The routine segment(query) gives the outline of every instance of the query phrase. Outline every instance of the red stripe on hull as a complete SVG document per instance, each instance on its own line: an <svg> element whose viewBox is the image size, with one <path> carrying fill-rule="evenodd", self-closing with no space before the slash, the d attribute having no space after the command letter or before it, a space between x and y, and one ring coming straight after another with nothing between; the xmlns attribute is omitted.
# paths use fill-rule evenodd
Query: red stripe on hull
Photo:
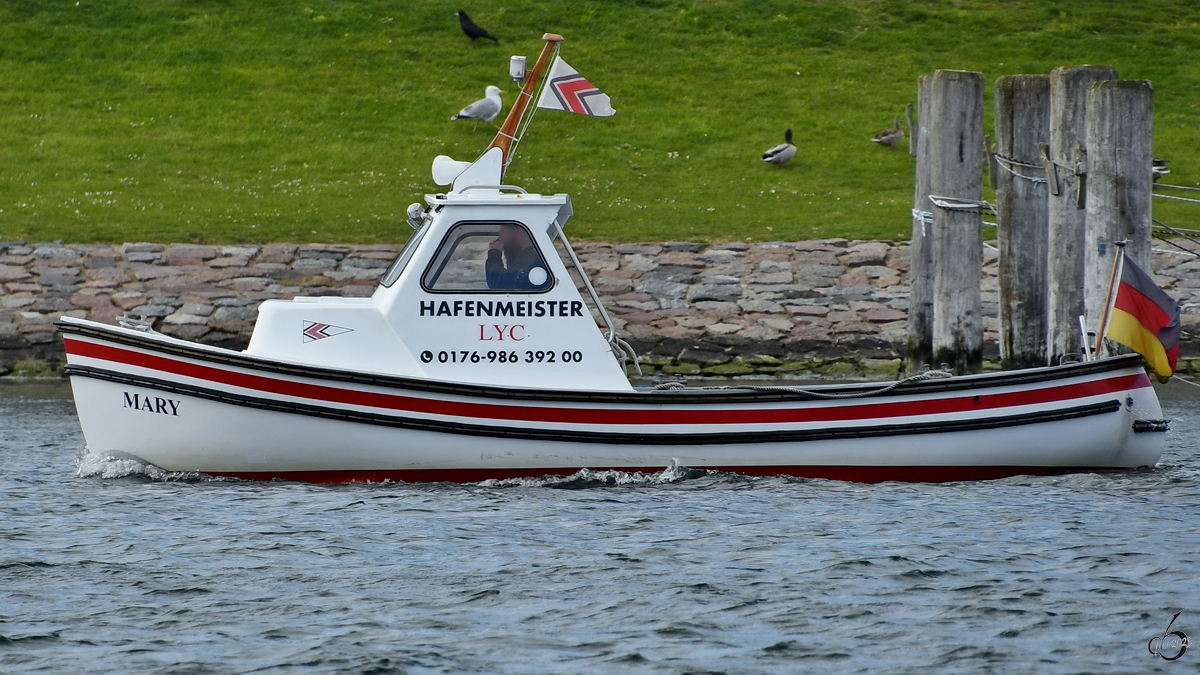
<svg viewBox="0 0 1200 675"><path fill-rule="evenodd" d="M1022 475L1048 475L1084 472L1109 472L1129 469L1106 467L989 466L746 466L692 467L751 476L786 476L814 479L826 479L861 483L902 482L934 483L964 481L990 480ZM574 468L514 468L508 469L353 470L276 472L215 472L208 475L258 481L280 480L324 484L403 482L443 482L470 483L493 479L534 478L545 476L568 476L579 472ZM662 467L610 467L594 469L600 471L658 473Z"/></svg>
<svg viewBox="0 0 1200 675"><path fill-rule="evenodd" d="M573 408L457 402L369 392L291 381L233 371L69 338L63 340L68 354L108 361L260 392L326 402L406 412L492 420L601 425L679 425L758 424L849 421L993 410L1017 406L1058 402L1152 386L1146 374L1118 375L1092 381L1022 391L975 396L969 393L931 400L835 405L808 405L765 409L719 409L698 407L702 403L654 402L648 394L642 408ZM667 406L696 405L695 409L680 409Z"/></svg>

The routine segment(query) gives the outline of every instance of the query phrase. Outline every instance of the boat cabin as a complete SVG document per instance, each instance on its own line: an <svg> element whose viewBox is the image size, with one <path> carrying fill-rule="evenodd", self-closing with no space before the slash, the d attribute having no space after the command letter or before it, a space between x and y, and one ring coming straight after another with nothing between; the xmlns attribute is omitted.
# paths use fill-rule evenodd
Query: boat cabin
<svg viewBox="0 0 1200 675"><path fill-rule="evenodd" d="M311 297L263 301L247 352L308 365L463 383L553 389L631 390L624 363L633 353L620 339L562 230L573 213L569 194L539 195L501 184L503 153L494 147L472 164L441 156L434 161L434 181L451 188L409 208L409 221L415 230L369 298ZM570 262L592 302L586 303L568 268ZM600 330L597 320L608 326L607 335Z"/></svg>

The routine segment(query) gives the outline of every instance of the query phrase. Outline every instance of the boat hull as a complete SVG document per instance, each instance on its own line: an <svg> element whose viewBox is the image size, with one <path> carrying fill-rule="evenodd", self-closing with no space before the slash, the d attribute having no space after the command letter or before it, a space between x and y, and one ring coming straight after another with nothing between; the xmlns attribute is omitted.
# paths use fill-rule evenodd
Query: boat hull
<svg viewBox="0 0 1200 675"><path fill-rule="evenodd" d="M1138 360L1128 358L1020 372L912 383L878 395L829 399L775 391L594 392L525 390L420 381L319 369L271 361L84 322L62 325L75 399L90 452L135 459L167 470L254 479L282 479L337 483L360 481L463 481L573 473L583 468L654 472L671 465L745 473L865 481L942 481L1153 466L1161 454L1164 437L1157 398ZM880 385L816 387L826 394L869 393Z"/></svg>

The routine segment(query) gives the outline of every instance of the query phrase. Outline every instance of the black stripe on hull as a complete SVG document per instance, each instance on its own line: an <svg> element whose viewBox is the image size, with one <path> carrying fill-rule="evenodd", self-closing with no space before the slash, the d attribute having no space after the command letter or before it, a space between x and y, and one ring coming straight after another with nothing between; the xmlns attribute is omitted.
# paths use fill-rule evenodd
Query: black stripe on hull
<svg viewBox="0 0 1200 675"><path fill-rule="evenodd" d="M497 386L435 381L398 376L353 373L329 368L288 364L247 356L236 352L218 353L136 337L98 327L59 323L58 330L63 333L89 337L111 343L209 363L216 367L227 366L294 377L376 386L409 391L492 399L531 401L592 402L644 404L649 397L660 403L698 403L774 402L823 399L797 392L769 392L746 390L652 390L629 392L595 392L579 390L547 390L506 388ZM881 394L870 394L872 398L969 390L984 392L988 388L1035 384L1089 375L1095 375L1142 365L1142 357L1133 354L1096 361L1044 368L912 382ZM807 388L829 394L868 393L883 386L880 382L846 385L815 385Z"/></svg>
<svg viewBox="0 0 1200 675"><path fill-rule="evenodd" d="M456 435L561 442L592 443L623 445L688 446L748 443L807 442L986 430L1077 419L1118 412L1123 404L1117 400L1040 412L986 418L909 424L896 424L799 430L777 430L756 432L696 433L633 433L504 427L441 421L365 412L240 395L191 385L89 367L71 365L64 370L66 375L142 387L249 408L341 421Z"/></svg>

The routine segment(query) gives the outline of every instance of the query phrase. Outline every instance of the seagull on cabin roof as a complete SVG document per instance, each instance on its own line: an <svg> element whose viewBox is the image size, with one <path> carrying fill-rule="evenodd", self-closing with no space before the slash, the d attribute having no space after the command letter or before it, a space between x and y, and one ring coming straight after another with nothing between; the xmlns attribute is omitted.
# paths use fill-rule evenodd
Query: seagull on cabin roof
<svg viewBox="0 0 1200 675"><path fill-rule="evenodd" d="M895 146L904 139L904 132L901 126L900 117L898 116L894 118L894 127L890 129L886 129L876 134L870 141L887 147L891 147Z"/></svg>
<svg viewBox="0 0 1200 675"><path fill-rule="evenodd" d="M463 119L470 119L475 122L474 131L477 127L478 121L482 120L491 123L499 114L502 108L502 102L500 97L503 92L497 86L488 86L485 91L485 97L472 103L464 108L457 114L449 119L453 121Z"/></svg>
<svg viewBox="0 0 1200 675"><path fill-rule="evenodd" d="M791 160L796 155L796 147L792 144L793 134L792 129L788 128L785 133L785 143L773 147L764 152L762 158L763 162L774 164L781 168L783 164Z"/></svg>
<svg viewBox="0 0 1200 675"><path fill-rule="evenodd" d="M465 11L455 12L455 16L459 18L462 31L471 38L472 43L478 38L488 39L498 44L498 39L490 35L486 30L474 23Z"/></svg>

